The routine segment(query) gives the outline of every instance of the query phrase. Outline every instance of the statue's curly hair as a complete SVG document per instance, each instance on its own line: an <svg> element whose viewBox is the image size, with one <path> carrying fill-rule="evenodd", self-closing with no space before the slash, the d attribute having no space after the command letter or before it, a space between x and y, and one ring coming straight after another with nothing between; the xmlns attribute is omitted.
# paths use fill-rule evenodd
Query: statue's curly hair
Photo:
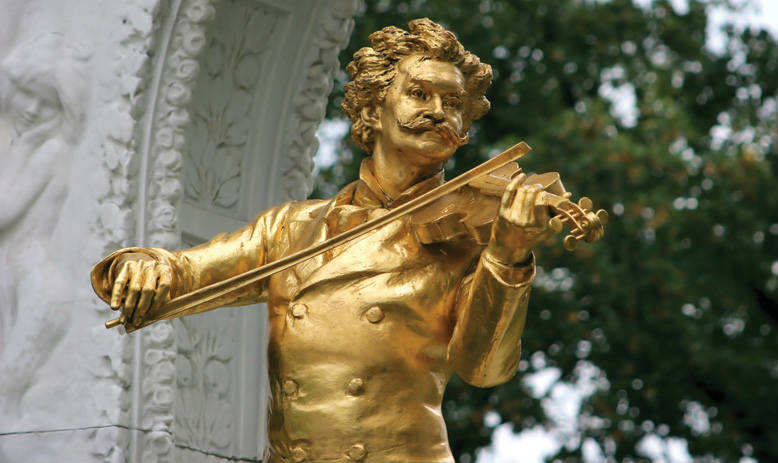
<svg viewBox="0 0 778 463"><path fill-rule="evenodd" d="M465 129L475 120L486 114L491 105L484 95L491 83L492 73L490 65L480 62L478 57L465 50L453 33L427 18L414 19L408 23L409 32L393 26L386 27L371 34L368 39L373 47L363 47L353 55L353 59L346 68L352 79L345 87L345 97L341 106L352 122L351 134L354 141L368 153L372 153L375 137L372 128L362 119L361 114L363 108L379 105L383 102L387 91L397 75L397 63L405 57L418 54L455 64L464 75L467 95L464 107Z"/></svg>

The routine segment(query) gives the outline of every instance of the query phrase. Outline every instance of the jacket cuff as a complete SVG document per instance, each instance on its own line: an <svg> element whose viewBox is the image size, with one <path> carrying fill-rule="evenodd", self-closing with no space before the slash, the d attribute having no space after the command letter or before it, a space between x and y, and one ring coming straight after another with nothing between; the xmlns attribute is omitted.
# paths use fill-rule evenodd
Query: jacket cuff
<svg viewBox="0 0 778 463"><path fill-rule="evenodd" d="M531 253L529 260L525 263L515 266L507 265L499 262L490 255L488 251L484 251L481 255L481 259L485 268L503 285L514 287L518 287L531 284L535 276L535 262L534 253Z"/></svg>

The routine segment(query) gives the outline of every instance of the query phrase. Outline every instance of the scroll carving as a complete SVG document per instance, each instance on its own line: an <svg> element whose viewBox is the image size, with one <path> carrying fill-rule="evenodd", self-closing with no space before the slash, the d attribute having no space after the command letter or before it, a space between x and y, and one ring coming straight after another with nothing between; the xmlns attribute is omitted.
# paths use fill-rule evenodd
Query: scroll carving
<svg viewBox="0 0 778 463"><path fill-rule="evenodd" d="M186 164L186 195L188 200L201 206L230 210L235 210L238 206L244 160L248 154L248 145L252 129L251 125L256 86L262 80L263 56L270 45L280 16L279 12L260 3L242 0L233 0L220 5L219 14L210 28L201 63L202 69L196 88L199 92L194 99L188 141L190 148L187 152L188 160Z"/></svg>
<svg viewBox="0 0 778 463"><path fill-rule="evenodd" d="M114 74L121 87L121 95L105 102L107 125L111 129L103 143L103 166L107 171L108 185L98 198L99 215L92 228L107 251L126 245L130 238L157 246L176 247L180 240L177 225L176 204L180 197L181 150L183 146L183 127L189 120L185 107L189 100L191 86L197 75L197 57L204 44L204 25L213 15L214 10L210 1L193 0L181 2L127 2L119 31L120 39ZM137 427L152 431L139 435L138 458L143 461L165 461L170 459L173 440L169 430L172 420L175 397L175 349L172 323L166 322L156 330L140 334L140 358L135 358L135 342L125 342L121 361L126 367L136 362L140 363L139 385L140 404L132 404L130 389L125 389L120 401L125 419L130 420L133 405L139 407ZM147 109L153 110L154 131L141 124ZM95 455L108 459L117 457L106 454L96 432ZM134 218L138 209L145 224L139 236L132 236L137 227ZM166 25L175 25L171 36L164 35ZM159 82L152 79L156 68L163 77ZM133 448L122 448L129 458L135 453ZM163 53L148 54L149 49L163 50ZM124 367L124 376L130 375L131 369ZM123 384L131 384L130 377L124 377ZM131 439L117 439L126 443Z"/></svg>
<svg viewBox="0 0 778 463"><path fill-rule="evenodd" d="M143 135L146 149L140 154L147 159L148 175L145 208L147 242L153 246L176 247L180 244L180 232L178 228L177 208L183 189L180 181L182 170L186 128L190 122L188 107L200 68L198 59L206 44L205 28L216 12L211 0L184 0L173 4L157 21L161 30L172 25L171 36L158 35L162 42L155 47L163 52L156 63L161 77L150 95L155 101L147 103L154 111L152 115L153 124ZM141 388L141 427L153 431L144 437L141 459L145 461L170 461L174 444L171 428L178 391L176 387L177 366L176 329L171 322L165 322L157 331L141 335L141 349L143 356L139 377L143 378Z"/></svg>
<svg viewBox="0 0 778 463"><path fill-rule="evenodd" d="M150 244L154 246L177 246L180 242L180 234L177 224L177 205L183 189L180 181L185 143L185 130L190 121L188 107L200 67L197 61L206 44L205 26L214 17L215 9L211 0L187 0L179 4L179 10L171 12L170 16L175 26L167 48L168 53L164 60L161 80L157 95L153 129L150 135L149 161L151 176L149 184L148 211L149 225L147 229Z"/></svg>
<svg viewBox="0 0 778 463"><path fill-rule="evenodd" d="M116 30L118 45L109 77L98 84L102 87L119 88L104 95L100 105L104 109L98 115L103 121L104 132L101 136L99 151L95 154L101 158L102 177L106 179L105 184L96 191L98 213L91 225L94 238L105 252L127 245L130 240L143 239L135 234L138 203L136 190L145 178L140 171L143 128L140 122L143 116L143 109L151 98L149 88L152 60L146 50L158 44L159 36L153 26L158 23L166 11L159 1L133 2L125 3L120 23ZM98 381L108 381L120 387L118 422L138 428L140 423L133 423L132 364L144 360L135 358L137 340L126 339L122 344L121 352L105 356L106 371L92 370ZM93 433L91 437L91 453L106 462L132 459L137 446L131 449L132 433L119 429L104 428ZM171 441L164 430L155 432L157 446L151 446L152 439L138 433L138 438L145 442L147 449L143 459L149 461L164 459ZM163 408L164 401L158 401L142 410L143 422L164 426L164 419L154 419L155 410ZM111 312L106 306L94 304L97 311ZM148 395L152 385L147 383L139 386ZM149 333L140 336L147 339L151 337ZM159 332L153 338L159 339Z"/></svg>
<svg viewBox="0 0 778 463"><path fill-rule="evenodd" d="M218 326L211 325L204 329L193 320L183 319L177 320L176 341L178 352L176 363L178 394L176 400L175 426L177 439L182 445L197 449L215 449L224 455L232 442L233 426L233 417L226 411L231 409L234 398L231 381L231 365L236 347L234 338L230 333L235 317L234 312L230 312L224 319L220 319Z"/></svg>
<svg viewBox="0 0 778 463"><path fill-rule="evenodd" d="M315 46L310 53L309 64L305 72L304 82L295 95L293 102L293 113L289 120L286 132L286 152L284 153L281 175L285 198L275 198L279 201L304 199L312 192L313 180L313 156L319 147L315 133L325 114L327 98L332 89L334 72L338 67L338 53L347 43L353 27L353 17L359 9L360 0L337 0L327 3L328 8L322 8L321 18L315 31L315 38L309 42Z"/></svg>

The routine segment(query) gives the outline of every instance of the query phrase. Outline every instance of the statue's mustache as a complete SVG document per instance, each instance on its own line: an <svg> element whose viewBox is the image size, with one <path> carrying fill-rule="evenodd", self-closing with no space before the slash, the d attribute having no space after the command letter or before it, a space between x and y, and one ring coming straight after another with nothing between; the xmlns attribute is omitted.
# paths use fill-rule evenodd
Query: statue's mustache
<svg viewBox="0 0 778 463"><path fill-rule="evenodd" d="M408 121L397 120L398 125L404 129L416 133L432 130L439 132L456 146L462 146L468 143L468 138L467 134L461 135L446 121L436 123L428 117L422 116L418 116Z"/></svg>

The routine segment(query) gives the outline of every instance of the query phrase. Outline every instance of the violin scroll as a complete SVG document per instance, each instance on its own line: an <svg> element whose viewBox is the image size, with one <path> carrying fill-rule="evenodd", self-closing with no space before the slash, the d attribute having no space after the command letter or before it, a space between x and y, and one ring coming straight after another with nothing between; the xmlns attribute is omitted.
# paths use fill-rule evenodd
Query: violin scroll
<svg viewBox="0 0 778 463"><path fill-rule="evenodd" d="M602 209L592 212L593 202L587 197L581 197L577 204L571 201L571 193L566 191L557 172L550 172L542 174L529 176L523 184L539 184L545 189L545 204L551 208L553 217L549 221L549 228L555 233L561 232L565 225L569 227L570 231L563 241L564 248L569 251L575 250L580 240L590 243L599 240L604 234L604 226L609 218L607 212Z"/></svg>
<svg viewBox="0 0 778 463"><path fill-rule="evenodd" d="M590 199L582 196L576 204L568 200L551 206L552 210L556 213L549 221L549 228L555 233L562 231L563 225L567 225L570 229L570 233L564 238L563 243L564 248L569 251L576 249L579 241L583 240L589 243L599 240L604 234L604 225L607 223L608 217L606 210L600 209L595 212L592 211L592 203Z"/></svg>

